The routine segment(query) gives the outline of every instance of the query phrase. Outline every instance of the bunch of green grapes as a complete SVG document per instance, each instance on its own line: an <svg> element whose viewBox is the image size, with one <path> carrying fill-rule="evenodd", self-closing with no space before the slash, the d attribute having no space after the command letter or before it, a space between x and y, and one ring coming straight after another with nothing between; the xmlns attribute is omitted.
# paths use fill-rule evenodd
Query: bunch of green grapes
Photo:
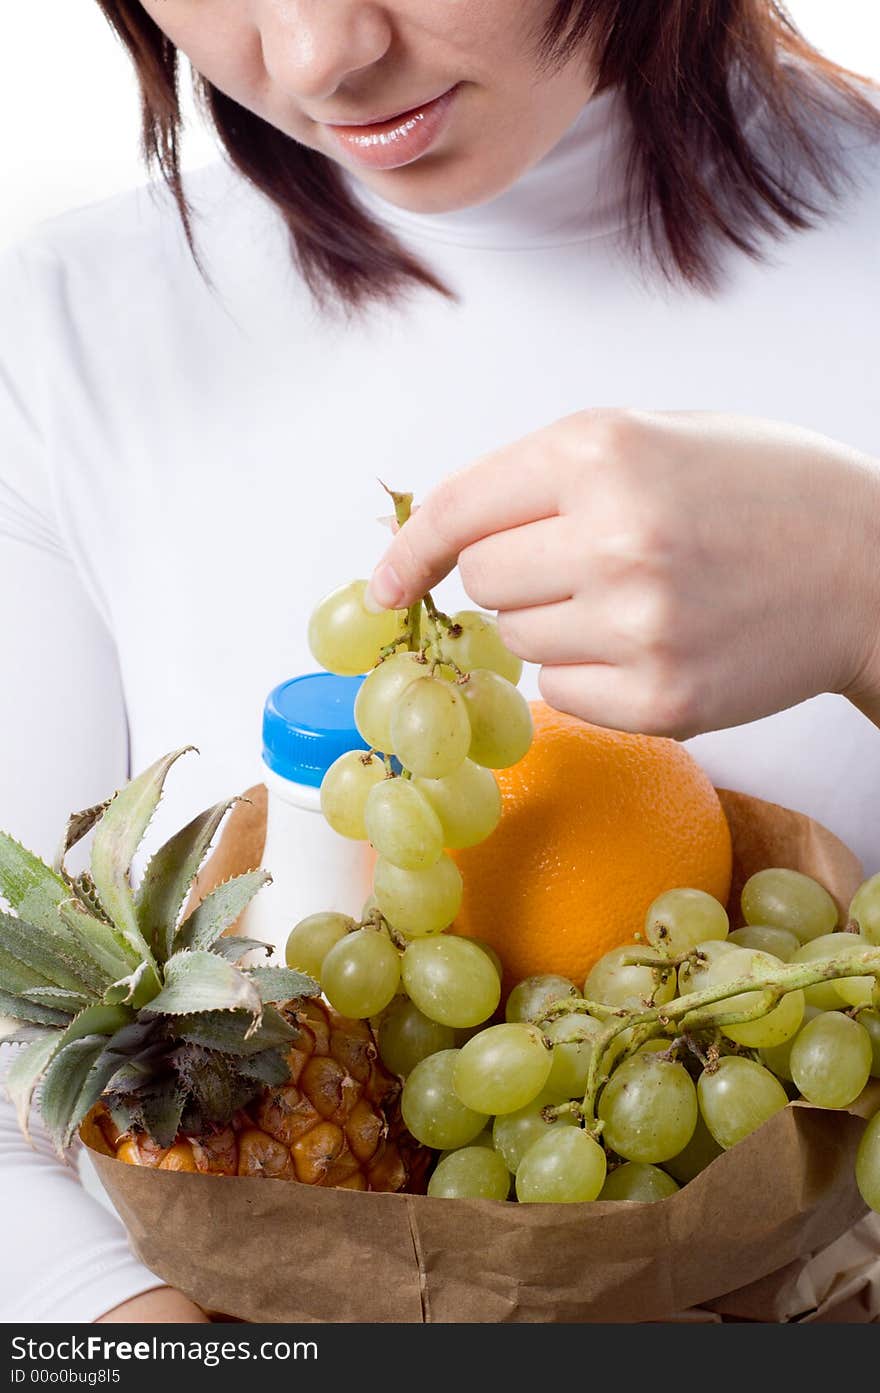
<svg viewBox="0 0 880 1393"><path fill-rule="evenodd" d="M449 617L438 611L430 596L407 612L371 613L364 604L366 581L356 581L332 593L319 604L309 624L309 643L316 660L335 674L352 675L368 671L355 702L355 723L369 749L346 752L328 770L321 785L321 807L328 824L342 836L371 843L376 853L372 892L359 922L334 912L315 914L295 926L287 940L287 964L314 975L331 1005L343 1015L365 1019L378 1017L393 1001L400 1010L385 1023L383 1048L396 1072L404 1072L418 1057L452 1043L454 1031L472 1029L492 1017L500 998L500 965L487 947L447 934L461 906L462 876L448 851L477 845L493 832L501 816L501 795L493 771L516 763L528 750L532 737L531 712L517 685L523 664L505 648L492 617L467 610Z"/></svg>
<svg viewBox="0 0 880 1393"><path fill-rule="evenodd" d="M824 1108L847 1108L880 1071L880 955L871 953L871 972L840 976L841 959L865 954L880 942L880 876L865 884L853 900L845 933L837 928L837 908L821 885L800 873L773 869L752 877L743 891L744 926L731 933L724 906L697 889L672 890L659 897L646 912L645 944L615 949L596 962L579 997L576 984L557 976L529 977L508 996L505 1022L489 1023L463 1039L454 1031L441 1038L425 1016L417 1022L412 1002L390 1008L378 1033L384 1060L404 1078L403 1107L406 1124L419 1140L443 1152L429 1186L429 1194L449 1198L517 1199L521 1202L658 1201L675 1193L798 1096ZM866 1204L880 1209L880 1116L865 1130L855 1170ZM761 1002L762 991L787 961L811 984ZM698 990L719 997L699 1018L686 999ZM654 1033L641 1038L635 1018L647 1015ZM823 964L837 963L833 980L821 981ZM611 1043L604 1035L611 1020L621 1027ZM404 1034L411 1043L408 1054L399 1047Z"/></svg>

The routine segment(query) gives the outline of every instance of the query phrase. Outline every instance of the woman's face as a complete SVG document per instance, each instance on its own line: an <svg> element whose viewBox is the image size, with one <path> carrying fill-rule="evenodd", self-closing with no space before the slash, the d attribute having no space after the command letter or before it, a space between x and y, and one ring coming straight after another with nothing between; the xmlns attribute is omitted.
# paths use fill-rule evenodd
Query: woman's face
<svg viewBox="0 0 880 1393"><path fill-rule="evenodd" d="M481 203L503 191L556 144L590 95L595 81L583 56L551 71L540 70L537 44L556 0L142 0L143 7L199 72L221 91L295 140L338 162L388 201L416 212L448 211Z"/></svg>

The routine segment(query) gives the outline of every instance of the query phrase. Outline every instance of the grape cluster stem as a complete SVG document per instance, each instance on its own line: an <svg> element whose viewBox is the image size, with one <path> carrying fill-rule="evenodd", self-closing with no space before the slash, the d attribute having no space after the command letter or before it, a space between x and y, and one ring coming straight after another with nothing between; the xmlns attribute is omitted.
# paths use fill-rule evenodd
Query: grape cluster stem
<svg viewBox="0 0 880 1393"><path fill-rule="evenodd" d="M459 637L462 628L438 608L430 592L426 593L407 610L406 631L380 652L380 660L388 657L405 645L410 652L421 654L423 649L422 626L422 605L439 641L441 628L451 637ZM411 517L414 494L392 490L383 484L393 503L398 527L402 527ZM446 656L434 663L434 668L444 664L452 668L459 680L465 680L468 675Z"/></svg>
<svg viewBox="0 0 880 1393"><path fill-rule="evenodd" d="M541 1020L541 1025L573 1013L588 1014L605 1024L593 1043L584 1103L569 1103L545 1110L549 1119L572 1111L581 1117L588 1133L598 1140L604 1123L595 1115L598 1097L609 1076L608 1057L613 1044L622 1033L635 1029L625 1053L629 1056L650 1039L665 1034L676 1035L678 1022L684 1025L687 1036L704 1029L716 1030L761 1019L776 1007L785 994L831 981L859 976L875 977L874 1002L880 1006L880 947L854 956L848 955L815 962L775 965L723 984L687 994L665 1004L642 1009L610 1006L584 998L568 997L554 1003ZM745 1009L718 1012L711 1009L723 1001L749 993L750 1003ZM624 965L658 966L656 958L636 951L623 958ZM686 956L698 961L697 953Z"/></svg>

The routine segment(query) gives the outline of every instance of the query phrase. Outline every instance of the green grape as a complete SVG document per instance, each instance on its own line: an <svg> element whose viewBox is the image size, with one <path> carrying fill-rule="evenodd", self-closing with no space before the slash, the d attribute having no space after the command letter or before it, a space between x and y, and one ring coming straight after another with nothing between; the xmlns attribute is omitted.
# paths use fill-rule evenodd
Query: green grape
<svg viewBox="0 0 880 1393"><path fill-rule="evenodd" d="M446 1158L439 1161L429 1182L427 1192L430 1197L506 1200L510 1189L510 1175L502 1158L494 1150L477 1145L472 1145L452 1151Z"/></svg>
<svg viewBox="0 0 880 1393"><path fill-rule="evenodd" d="M464 698L471 729L469 758L477 764L492 769L507 768L517 763L529 750L533 735L533 726L529 705L517 688L497 673L483 669L475 669L459 689Z"/></svg>
<svg viewBox="0 0 880 1393"><path fill-rule="evenodd" d="M469 610L462 610L451 616L453 624L460 628L461 633L453 636L444 627L440 629L439 639L431 642L427 649L428 657L437 658L441 656L467 673L474 669L486 669L497 673L515 685L520 681L523 666L522 661L508 650L501 639L496 620L487 614Z"/></svg>
<svg viewBox="0 0 880 1393"><path fill-rule="evenodd" d="M553 1129L531 1145L522 1158L516 1173L516 1193L520 1202L575 1203L595 1200L600 1194L606 1175L606 1158L602 1147L580 1127L558 1130Z"/></svg>
<svg viewBox="0 0 880 1393"><path fill-rule="evenodd" d="M790 1060L792 1078L803 1097L816 1106L831 1108L846 1107L857 1098L867 1084L873 1060L871 1041L866 1030L850 1017L837 1012L824 1012L802 1029L793 1045Z"/></svg>
<svg viewBox="0 0 880 1393"><path fill-rule="evenodd" d="M700 1109L709 1131L721 1147L726 1150L743 1140L788 1104L788 1097L781 1083L764 1066L744 1057L730 1056L721 1058L713 1070L705 1070L700 1077L697 1088Z"/></svg>
<svg viewBox="0 0 880 1393"><path fill-rule="evenodd" d="M862 937L871 945L880 945L880 872L863 883L857 891L850 905L848 918L858 924Z"/></svg>
<svg viewBox="0 0 880 1393"><path fill-rule="evenodd" d="M800 946L800 942L791 931L773 926L759 926L747 925L732 932L729 936L728 942L737 947L753 949L769 954L783 962L789 962Z"/></svg>
<svg viewBox="0 0 880 1393"><path fill-rule="evenodd" d="M487 839L498 825L502 810L501 792L492 771L465 759L458 769L442 779L417 779L413 781L430 804L441 822L444 847L459 849L476 845Z"/></svg>
<svg viewBox="0 0 880 1393"><path fill-rule="evenodd" d="M368 796L374 787L386 779L386 770L382 760L363 751L350 751L338 758L325 773L320 790L321 811L331 828L341 835L354 840L367 840L365 821L365 809Z"/></svg>
<svg viewBox="0 0 880 1393"><path fill-rule="evenodd" d="M428 1018L458 1029L479 1025L493 1014L500 1000L501 986L497 971L487 954L477 945L459 937L444 935L440 937L421 939L409 943L403 956L402 971L404 985L409 996Z"/></svg>
<svg viewBox="0 0 880 1393"><path fill-rule="evenodd" d="M649 943L670 956L680 956L706 941L726 939L730 927L726 911L717 899L699 889L681 888L667 891L654 900L646 914L645 935Z"/></svg>
<svg viewBox="0 0 880 1393"><path fill-rule="evenodd" d="M858 1015L858 1022L866 1031L872 1044L872 1059L871 1076L880 1078L880 1013L874 1009L860 1011Z"/></svg>
<svg viewBox="0 0 880 1393"><path fill-rule="evenodd" d="M401 1097L401 1111L405 1125L418 1142L437 1150L456 1149L465 1146L484 1130L489 1118L466 1107L455 1094L453 1083L454 1072L459 1052L455 1049L436 1052L416 1065L405 1082Z"/></svg>
<svg viewBox="0 0 880 1393"><path fill-rule="evenodd" d="M543 1116L543 1108L557 1105L562 1101L559 1096L546 1090L524 1107L516 1111L496 1117L492 1130L494 1146L504 1160L509 1171L515 1174L523 1156L533 1143L552 1129L578 1126L570 1111L549 1122Z"/></svg>
<svg viewBox="0 0 880 1393"><path fill-rule="evenodd" d="M680 1187L672 1177L658 1167L643 1163L627 1162L610 1172L598 1197L600 1201L621 1201L649 1203L664 1199L677 1192Z"/></svg>
<svg viewBox="0 0 880 1393"><path fill-rule="evenodd" d="M454 1033L451 1028L429 1019L408 998L402 998L392 1006L380 1023L378 1031L378 1050L383 1063L391 1073L406 1077L421 1060L435 1053L453 1048L455 1044Z"/></svg>
<svg viewBox="0 0 880 1393"><path fill-rule="evenodd" d="M872 1005L876 980L873 974L840 979L836 983L837 990L846 1005L860 1007ZM851 950L855 955L871 951L871 946L863 936L849 933L845 936L852 941Z"/></svg>
<svg viewBox="0 0 880 1393"><path fill-rule="evenodd" d="M552 1003L568 996L577 996L577 990L573 982L566 978L554 974L532 975L522 980L513 988L506 1003L505 1016L508 1022L526 1021L531 1022L538 1022Z"/></svg>
<svg viewBox="0 0 880 1393"><path fill-rule="evenodd" d="M682 1185L691 1181L722 1153L723 1149L715 1140L709 1131L701 1114L698 1114L696 1125L692 1136L686 1147L675 1156L664 1162L664 1168Z"/></svg>
<svg viewBox="0 0 880 1393"><path fill-rule="evenodd" d="M586 980L583 995L589 1000L612 1006L637 1006L649 1001L655 1004L665 1004L676 995L676 970L668 966L664 955L654 949L635 944L629 944L613 949L598 960L591 970ZM657 968L646 966L627 966L622 962L625 957L635 953L657 961Z"/></svg>
<svg viewBox="0 0 880 1393"><path fill-rule="evenodd" d="M396 867L412 870L427 869L436 864L443 852L443 832L439 819L427 800L411 781L397 777L387 779L371 788L365 807L365 826L369 840L381 857Z"/></svg>
<svg viewBox="0 0 880 1393"><path fill-rule="evenodd" d="M787 1082L792 1082L791 1063L791 1052L798 1035L796 1035L778 1045L760 1049L761 1062L778 1078ZM805 1002L801 1030L810 1021L820 1014L819 1009Z"/></svg>
<svg viewBox="0 0 880 1393"><path fill-rule="evenodd" d="M704 990L710 985L711 971L718 959L734 950L735 946L728 938L724 940L712 940L698 944L692 956L678 968L678 995L682 996Z"/></svg>
<svg viewBox="0 0 880 1393"><path fill-rule="evenodd" d="M455 1072L455 1089L461 1101L475 1110L497 1115L517 1111L532 1101L544 1090L552 1065L552 1053L540 1028L523 1023L508 1023L489 1027L475 1036L461 1049Z"/></svg>
<svg viewBox="0 0 880 1393"><path fill-rule="evenodd" d="M785 994L777 1005L770 1012L754 1021L722 1026L723 1033L729 1038L750 1048L769 1048L792 1038L800 1028L804 1010L804 995L800 990ZM708 986L718 987L740 978L747 978L782 965L770 955L752 949L736 948L731 953L723 955L710 967ZM713 1009L720 1014L747 1011L759 1003L760 993L745 992L719 1001Z"/></svg>
<svg viewBox="0 0 880 1393"><path fill-rule="evenodd" d="M547 1084L547 1090L565 1098L583 1098L586 1091L589 1068L592 1055L592 1042L602 1029L601 1023L590 1016L580 1013L570 1013L542 1027L544 1033L553 1043L552 1062Z"/></svg>
<svg viewBox="0 0 880 1393"><path fill-rule="evenodd" d="M428 668L418 654L405 651L396 653L382 661L364 680L355 698L354 711L355 724L361 736L371 748L390 754L394 753L391 738L391 715L397 700L413 682L426 675Z"/></svg>
<svg viewBox="0 0 880 1393"><path fill-rule="evenodd" d="M356 1019L364 1019L379 1014L394 998L400 984L400 955L385 934L366 927L348 935L327 952L322 967L321 986L331 1005L342 1015Z"/></svg>
<svg viewBox="0 0 880 1393"><path fill-rule="evenodd" d="M468 941L478 946L490 959L500 979L503 979L504 974L503 965L500 957L496 951L491 945L480 939L470 937Z"/></svg>
<svg viewBox="0 0 880 1393"><path fill-rule="evenodd" d="M487 1128L470 1141L468 1145L472 1147L484 1147L490 1150L494 1149L494 1144L491 1129ZM438 1162L443 1160L462 1148L453 1148L442 1151L438 1158Z"/></svg>
<svg viewBox="0 0 880 1393"><path fill-rule="evenodd" d="M833 931L838 921L837 907L829 894L818 882L798 871L778 868L770 868L756 873L744 885L741 901L743 914L748 924L774 926L790 930L803 943Z"/></svg>
<svg viewBox="0 0 880 1393"><path fill-rule="evenodd" d="M880 1212L880 1113L878 1113L868 1123L859 1145L856 1158L855 1171L857 1184L861 1195L866 1205L876 1212Z"/></svg>
<svg viewBox="0 0 880 1393"><path fill-rule="evenodd" d="M364 922L368 920L376 913L380 913L378 903L374 894L371 893L364 902L361 912L361 921Z"/></svg>
<svg viewBox="0 0 880 1393"><path fill-rule="evenodd" d="M393 750L405 768L420 777L435 779L451 775L466 759L471 741L471 732L467 709L459 687L441 678L424 676L409 685L395 703L391 717L391 733Z"/></svg>
<svg viewBox="0 0 880 1393"><path fill-rule="evenodd" d="M461 905L463 886L461 875L455 863L444 852L432 866L421 870L409 870L396 866L381 856L377 860L374 870L374 891L382 914L393 927L410 939L438 933L450 925L455 918Z"/></svg>
<svg viewBox="0 0 880 1393"><path fill-rule="evenodd" d="M697 1098L692 1080L683 1065L667 1060L656 1054L642 1052L625 1060L614 1070L600 1097L598 1112L604 1124L603 1141L625 1159L653 1164L675 1157L687 1144L693 1134L697 1116Z"/></svg>
<svg viewBox="0 0 880 1393"><path fill-rule="evenodd" d="M376 614L368 611L363 604L367 581L356 580L336 590L322 600L313 612L308 624L308 642L312 654L321 667L335 674L352 676L367 672L379 661L380 651L405 632L406 612L386 611Z"/></svg>
<svg viewBox="0 0 880 1393"><path fill-rule="evenodd" d="M307 974L319 981L325 956L334 945L356 928L356 922L348 916L333 912L318 912L300 921L291 931L287 940L285 957L287 967Z"/></svg>
<svg viewBox="0 0 880 1393"><path fill-rule="evenodd" d="M850 1004L866 1004L870 1001L874 978L860 977L835 979L806 988L804 993L806 1001L822 1010L834 1010ZM859 936L843 932L820 936L801 946L791 959L792 963L807 962L817 962L865 951L866 944Z"/></svg>

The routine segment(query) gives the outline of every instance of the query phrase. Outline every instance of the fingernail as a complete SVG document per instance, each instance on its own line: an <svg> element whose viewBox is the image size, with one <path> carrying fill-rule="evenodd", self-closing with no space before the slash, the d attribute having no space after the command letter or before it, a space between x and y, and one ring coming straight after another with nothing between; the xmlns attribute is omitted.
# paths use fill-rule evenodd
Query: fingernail
<svg viewBox="0 0 880 1393"><path fill-rule="evenodd" d="M370 580L364 596L364 606L370 613L377 613L400 607L404 591L403 584L393 567L388 562L379 565Z"/></svg>

